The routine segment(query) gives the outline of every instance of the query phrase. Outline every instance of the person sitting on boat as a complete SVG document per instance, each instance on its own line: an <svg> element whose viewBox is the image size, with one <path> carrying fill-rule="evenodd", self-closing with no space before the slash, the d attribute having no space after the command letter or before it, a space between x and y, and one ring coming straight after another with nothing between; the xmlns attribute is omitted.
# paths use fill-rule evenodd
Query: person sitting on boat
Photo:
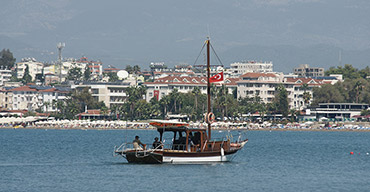
<svg viewBox="0 0 370 192"><path fill-rule="evenodd" d="M161 140L160 142L158 137L155 137L155 141L153 143L153 149L162 149L162 147L161 144L162 146Z"/></svg>
<svg viewBox="0 0 370 192"><path fill-rule="evenodd" d="M144 148L145 150L146 145L144 144L139 140L139 136L135 136L135 140L133 140L133 147L137 150L142 150ZM144 147L143 148L141 147L140 146L140 145Z"/></svg>
<svg viewBox="0 0 370 192"><path fill-rule="evenodd" d="M191 147L194 146L193 137L192 133L190 132L188 136L188 152L192 151L191 150Z"/></svg>

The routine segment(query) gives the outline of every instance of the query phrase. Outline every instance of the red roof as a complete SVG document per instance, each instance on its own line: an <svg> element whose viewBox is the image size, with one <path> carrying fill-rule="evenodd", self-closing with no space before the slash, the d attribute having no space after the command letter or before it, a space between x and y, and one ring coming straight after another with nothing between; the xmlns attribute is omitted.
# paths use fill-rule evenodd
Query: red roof
<svg viewBox="0 0 370 192"><path fill-rule="evenodd" d="M294 78L288 77L290 78L286 78L286 82L289 82L303 85L304 84L315 86L313 85L320 85L325 83L321 80L319 80L311 78Z"/></svg>
<svg viewBox="0 0 370 192"><path fill-rule="evenodd" d="M146 82L143 84L177 84L195 85L205 85L207 84L206 77L190 77L172 76L168 76L166 77L165 77L157 79L153 82ZM228 78L224 80L224 83L227 85L237 85L236 82L236 81L241 80L238 78Z"/></svg>
<svg viewBox="0 0 370 192"><path fill-rule="evenodd" d="M274 74L270 73L246 73L240 76L241 78L246 77L256 78L261 77L278 77Z"/></svg>
<svg viewBox="0 0 370 192"><path fill-rule="evenodd" d="M36 92L38 90L34 89L33 89L28 86L20 86L22 87L18 87L8 90L11 91L32 91Z"/></svg>
<svg viewBox="0 0 370 192"><path fill-rule="evenodd" d="M51 88L49 89L41 90L38 92L55 92L58 90L55 88Z"/></svg>

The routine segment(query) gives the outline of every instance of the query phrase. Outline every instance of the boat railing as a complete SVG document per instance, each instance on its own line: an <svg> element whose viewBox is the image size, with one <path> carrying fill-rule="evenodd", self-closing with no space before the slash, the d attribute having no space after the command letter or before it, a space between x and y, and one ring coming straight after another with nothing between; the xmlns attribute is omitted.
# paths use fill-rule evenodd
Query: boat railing
<svg viewBox="0 0 370 192"><path fill-rule="evenodd" d="M181 150L185 151L186 149L186 144L164 144L164 148L166 149L175 150Z"/></svg>
<svg viewBox="0 0 370 192"><path fill-rule="evenodd" d="M149 151L162 150L163 146L163 144L159 145L158 146L154 148L152 145L153 144L145 144L145 148L141 147L143 146L135 147L133 143L122 143L119 147L115 146L114 151L114 152L118 153L128 151L134 150L139 151L144 151L142 150Z"/></svg>

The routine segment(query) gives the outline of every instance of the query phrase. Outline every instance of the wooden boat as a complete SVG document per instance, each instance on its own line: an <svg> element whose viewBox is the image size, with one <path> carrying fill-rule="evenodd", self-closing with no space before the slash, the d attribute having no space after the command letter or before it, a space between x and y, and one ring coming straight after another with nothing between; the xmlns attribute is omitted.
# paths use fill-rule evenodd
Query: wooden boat
<svg viewBox="0 0 370 192"><path fill-rule="evenodd" d="M159 133L162 144L155 147L144 146L144 148L138 146L133 143L124 143L120 146L114 149L114 154L123 156L130 163L195 163L222 162L231 161L237 152L242 149L249 139L241 140L240 136L236 141L231 141L231 137L227 137L220 139L211 139L211 124L215 118L211 111L210 100L210 61L209 57L210 53L210 42L208 39L205 43L207 46L207 76L208 81L207 85L208 107L206 118L208 129L204 128L194 128L183 122L160 120L154 120L149 123L156 128ZM163 139L163 134L172 134L172 143L166 144Z"/></svg>

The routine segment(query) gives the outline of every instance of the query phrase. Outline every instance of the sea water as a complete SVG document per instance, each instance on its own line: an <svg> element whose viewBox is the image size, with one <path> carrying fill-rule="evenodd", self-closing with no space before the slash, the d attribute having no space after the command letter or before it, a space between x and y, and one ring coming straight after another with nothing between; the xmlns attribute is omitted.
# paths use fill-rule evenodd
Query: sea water
<svg viewBox="0 0 370 192"><path fill-rule="evenodd" d="M151 143L157 134L155 130L62 130L24 129L0 129L0 191L130 191L260 191L370 191L370 132L320 132L298 131L247 131L249 141L232 162L222 163L187 165L174 165L170 164L152 165L128 164L124 158L112 155L114 146L119 145L125 140L131 142L135 135L139 135L142 142ZM219 137L227 132L214 131L212 136Z"/></svg>

